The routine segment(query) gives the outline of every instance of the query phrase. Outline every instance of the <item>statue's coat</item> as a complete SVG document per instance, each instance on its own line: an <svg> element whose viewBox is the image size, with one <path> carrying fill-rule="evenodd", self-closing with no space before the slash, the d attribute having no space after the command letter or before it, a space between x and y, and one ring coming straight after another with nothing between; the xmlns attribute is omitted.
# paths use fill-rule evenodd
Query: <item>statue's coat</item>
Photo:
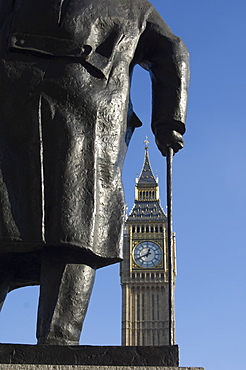
<svg viewBox="0 0 246 370"><path fill-rule="evenodd" d="M142 0L8 0L0 2L2 28L1 32L0 93L0 167L1 171L0 198L0 251L4 253L20 253L32 256L45 245L71 248L96 268L122 260L121 245L124 217L124 199L121 176L122 167L128 143L135 127L141 125L129 102L130 77L134 65L138 64L150 71L153 89L153 104L152 127L154 132L164 127L176 130L183 135L186 110L188 71L188 53L182 41L174 35L149 2ZM35 282L35 278L30 277L30 282Z"/></svg>

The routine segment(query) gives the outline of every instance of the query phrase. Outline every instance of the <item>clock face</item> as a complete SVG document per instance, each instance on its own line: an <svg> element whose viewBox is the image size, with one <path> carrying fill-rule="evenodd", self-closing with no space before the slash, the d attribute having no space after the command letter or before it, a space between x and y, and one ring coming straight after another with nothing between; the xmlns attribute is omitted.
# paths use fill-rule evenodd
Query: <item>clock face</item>
<svg viewBox="0 0 246 370"><path fill-rule="evenodd" d="M133 255L135 263L139 266L143 268L152 268L158 265L160 262L162 258L162 251L160 247L155 243L151 241L143 241L136 246L133 251Z"/></svg>

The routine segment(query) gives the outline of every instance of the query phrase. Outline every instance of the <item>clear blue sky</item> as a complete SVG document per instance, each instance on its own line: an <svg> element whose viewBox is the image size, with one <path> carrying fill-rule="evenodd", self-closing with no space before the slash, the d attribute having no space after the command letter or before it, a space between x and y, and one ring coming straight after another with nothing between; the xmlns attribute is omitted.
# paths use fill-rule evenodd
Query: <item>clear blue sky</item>
<svg viewBox="0 0 246 370"><path fill-rule="evenodd" d="M191 55L191 80L187 129L185 136L186 146L174 159L174 229L177 234L178 273L176 297L177 339L180 349L181 366L203 366L208 370L228 370L245 368L246 339L246 296L245 292L246 272L246 251L245 218L246 196L245 188L246 178L245 112L246 100L245 52L246 29L246 4L244 0L153 0L151 1L175 33L183 39L188 47ZM95 287L80 344L120 345L121 319L121 291L119 279L119 266L115 265L98 271ZM137 130L131 143L125 164L124 181L127 205L131 209L134 199L135 175L141 171L144 153L144 137L148 135L150 143L149 153L153 171L157 171L161 188L162 206L166 207L165 194L165 160L156 149L150 129L150 85L147 73L138 68L135 75L133 90L133 98L135 108L145 125ZM0 316L0 342L35 343L35 325L38 294L38 288L24 288L10 294Z"/></svg>

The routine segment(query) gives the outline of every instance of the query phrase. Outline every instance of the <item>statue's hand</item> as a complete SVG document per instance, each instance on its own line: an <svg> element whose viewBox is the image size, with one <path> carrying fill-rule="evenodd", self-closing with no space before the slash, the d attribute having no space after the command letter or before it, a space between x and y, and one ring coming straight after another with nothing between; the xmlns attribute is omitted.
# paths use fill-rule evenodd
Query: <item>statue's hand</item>
<svg viewBox="0 0 246 370"><path fill-rule="evenodd" d="M173 149L174 153L176 153L181 149L184 147L184 141L181 134L174 130L167 129L163 129L155 133L155 135L156 143L163 156L166 156L167 152L167 148L170 147Z"/></svg>

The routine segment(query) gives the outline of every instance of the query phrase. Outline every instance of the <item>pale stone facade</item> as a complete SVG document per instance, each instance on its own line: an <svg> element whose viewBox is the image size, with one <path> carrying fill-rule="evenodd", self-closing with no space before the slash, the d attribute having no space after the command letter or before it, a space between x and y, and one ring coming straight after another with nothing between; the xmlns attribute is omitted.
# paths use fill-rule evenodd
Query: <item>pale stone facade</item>
<svg viewBox="0 0 246 370"><path fill-rule="evenodd" d="M167 218L160 204L158 180L153 175L149 161L148 152L148 148L146 145L145 152L145 156L143 168L140 176L137 180L134 205L126 221L126 230L124 238L124 260L121 265L122 305L122 345L133 346L160 346L169 344L169 303L168 272L167 225ZM175 240L175 236L173 236L174 266L174 290L175 288L176 265Z"/></svg>

